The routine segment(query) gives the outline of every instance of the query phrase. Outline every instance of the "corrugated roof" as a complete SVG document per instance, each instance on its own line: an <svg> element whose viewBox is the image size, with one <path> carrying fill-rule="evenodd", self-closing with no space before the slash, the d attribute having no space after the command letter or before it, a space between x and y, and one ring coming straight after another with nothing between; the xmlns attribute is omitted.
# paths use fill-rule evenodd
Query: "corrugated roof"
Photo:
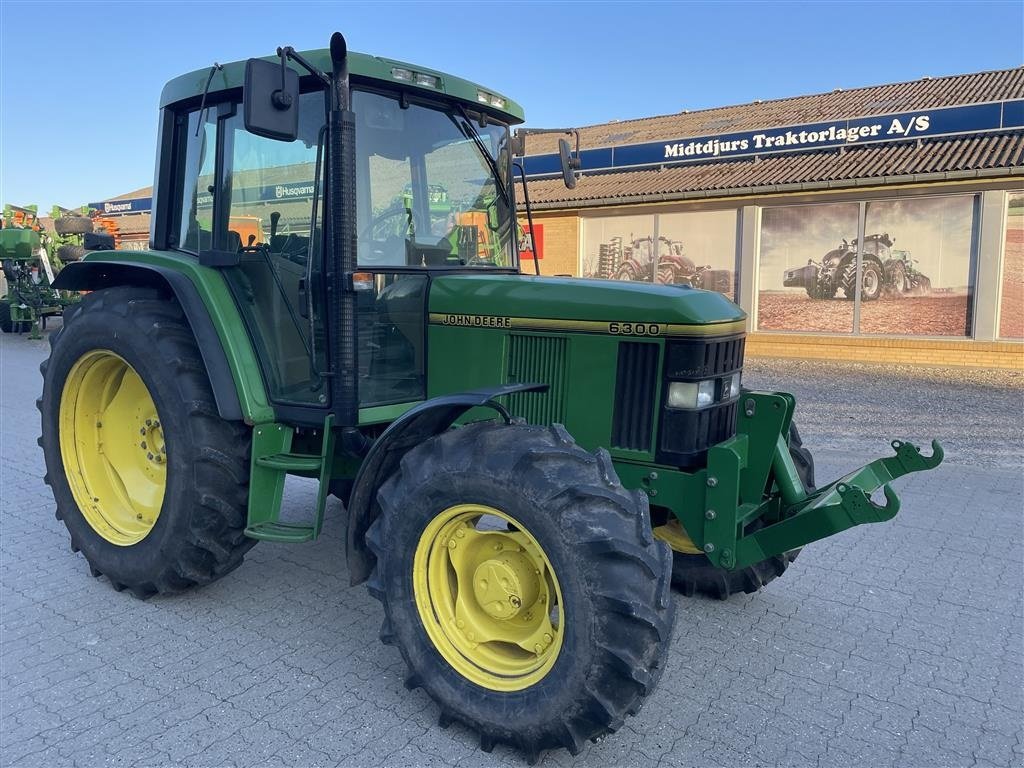
<svg viewBox="0 0 1024 768"><path fill-rule="evenodd" d="M580 128L581 146L587 149L684 137L710 135L816 122L822 120L852 118L921 109L1024 98L1024 67L1011 69L932 78L885 85L872 86L737 105L593 125ZM526 152L531 155L557 152L558 134L527 136Z"/></svg>
<svg viewBox="0 0 1024 768"><path fill-rule="evenodd" d="M962 176L1024 173L1024 134L930 140L774 155L756 158L580 176L576 189L566 189L561 178L534 180L529 185L531 203L537 208L584 206L620 201L625 203L658 200L775 191L779 187L794 188L803 185L807 189L850 186L862 180L881 180L911 179L928 174L951 174Z"/></svg>

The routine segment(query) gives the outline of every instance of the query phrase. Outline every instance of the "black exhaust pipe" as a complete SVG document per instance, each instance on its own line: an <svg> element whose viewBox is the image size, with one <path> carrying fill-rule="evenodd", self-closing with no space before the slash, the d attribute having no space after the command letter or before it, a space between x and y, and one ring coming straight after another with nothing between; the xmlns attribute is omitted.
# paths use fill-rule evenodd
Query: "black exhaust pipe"
<svg viewBox="0 0 1024 768"><path fill-rule="evenodd" d="M330 109L328 119L329 128L328 187L330 191L329 228L330 258L337 259L338 268L329 270L328 291L329 337L338 353L334 369L332 397L338 423L341 428L341 445L348 452L359 455L365 452L368 442L357 429L359 408L357 328L356 323L356 297L353 282L357 252L356 210L355 122L351 106L346 41L341 33L335 32L330 39L330 52L332 63Z"/></svg>

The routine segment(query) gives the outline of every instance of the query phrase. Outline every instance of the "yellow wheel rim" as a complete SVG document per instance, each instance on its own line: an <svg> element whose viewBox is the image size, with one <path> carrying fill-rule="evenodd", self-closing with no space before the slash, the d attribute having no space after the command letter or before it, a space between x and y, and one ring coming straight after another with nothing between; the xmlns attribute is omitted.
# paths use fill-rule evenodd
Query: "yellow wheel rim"
<svg viewBox="0 0 1024 768"><path fill-rule="evenodd" d="M420 618L435 648L456 671L478 686L497 691L518 691L542 680L555 663L563 642L565 619L560 586L549 559L534 537L514 518L492 507L475 504L450 506L435 517L422 533L414 555L413 572L414 595Z"/></svg>
<svg viewBox="0 0 1024 768"><path fill-rule="evenodd" d="M677 519L672 519L664 525L655 527L653 531L654 536L667 543L673 551L685 554L704 554L702 550L695 546L692 540Z"/></svg>
<svg viewBox="0 0 1024 768"><path fill-rule="evenodd" d="M59 409L59 441L64 468L74 499L89 525L108 542L121 546L130 546L144 539L152 529L160 512L165 491L167 454L160 418L150 393L134 368L118 355L106 350L94 350L82 356L71 368L62 391Z"/></svg>

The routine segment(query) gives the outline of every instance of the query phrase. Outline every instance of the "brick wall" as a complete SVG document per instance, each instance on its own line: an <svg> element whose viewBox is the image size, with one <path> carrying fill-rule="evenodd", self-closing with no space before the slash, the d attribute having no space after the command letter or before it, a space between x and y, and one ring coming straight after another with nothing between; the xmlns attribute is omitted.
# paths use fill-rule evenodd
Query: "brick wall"
<svg viewBox="0 0 1024 768"><path fill-rule="evenodd" d="M989 342L966 340L953 341L929 339L892 338L839 337L811 335L751 333L747 340L746 352L747 356L778 357L896 363L919 365L957 366L1024 370L1024 342Z"/></svg>
<svg viewBox="0 0 1024 768"><path fill-rule="evenodd" d="M578 254L579 250L579 219L576 211L559 212L552 214L534 213L534 225L543 225L543 257L540 262L540 270L542 274L549 275L561 274L575 276L579 274ZM533 261L523 261L523 272L533 273ZM525 217L521 217L521 223L524 227L527 223Z"/></svg>

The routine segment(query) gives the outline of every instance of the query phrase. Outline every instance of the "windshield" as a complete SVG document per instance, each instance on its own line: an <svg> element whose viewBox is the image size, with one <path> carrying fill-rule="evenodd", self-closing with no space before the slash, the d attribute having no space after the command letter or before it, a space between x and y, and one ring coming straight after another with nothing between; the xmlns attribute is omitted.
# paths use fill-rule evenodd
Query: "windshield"
<svg viewBox="0 0 1024 768"><path fill-rule="evenodd" d="M407 102L403 106L398 97L356 90L353 94L356 128L358 264L367 267L429 267L518 268L514 243L514 215L507 196L509 159L508 127L491 122L481 128L477 114Z"/></svg>

